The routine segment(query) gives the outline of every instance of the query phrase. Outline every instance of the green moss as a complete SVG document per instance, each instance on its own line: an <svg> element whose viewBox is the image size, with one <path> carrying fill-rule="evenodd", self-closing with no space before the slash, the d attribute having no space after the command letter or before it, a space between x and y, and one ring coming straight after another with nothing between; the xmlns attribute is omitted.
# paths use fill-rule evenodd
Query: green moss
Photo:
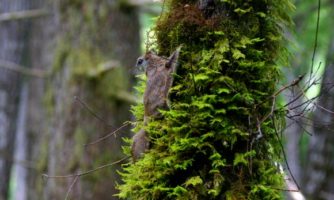
<svg viewBox="0 0 334 200"><path fill-rule="evenodd" d="M46 89L45 94L43 98L43 104L46 109L46 113L48 116L52 116L54 112L54 93L51 86L49 85L51 84L48 84Z"/></svg>
<svg viewBox="0 0 334 200"><path fill-rule="evenodd" d="M54 61L53 62L52 73L54 73L62 69L65 65L66 61L71 49L70 44L69 42L64 39L59 41L57 47L55 51Z"/></svg>
<svg viewBox="0 0 334 200"><path fill-rule="evenodd" d="M274 104L272 96L276 90L276 84L279 79L278 63L287 58L282 30L282 25L291 23L288 13L294 8L288 0L276 1L237 1L227 0L217 3L217 12L209 13L202 13L193 0L172 0L166 2L168 9L157 22L155 30L158 49L163 55L167 55L182 44L181 59L170 97L172 104L170 111L163 111L164 120L150 122L147 128L152 144L150 151L140 160L134 164L126 164L122 173L124 184L119 185L119 197L129 199L282 199L279 188L283 188L283 177L273 163L280 161L280 147L276 138L275 127L282 122L282 113L276 112L272 113L275 123L268 117ZM142 104L134 108L137 119L142 119Z"/></svg>
<svg viewBox="0 0 334 200"><path fill-rule="evenodd" d="M79 127L77 127L74 131L73 136L74 134L73 147L73 152L72 150L71 158L67 164L66 169L68 169L68 171L72 171L76 169L76 166L77 168L79 164L83 155L85 154L84 149L84 145L82 144L86 144L88 139L87 137L87 133Z"/></svg>
<svg viewBox="0 0 334 200"><path fill-rule="evenodd" d="M125 98L118 94L125 94L129 87L129 83L125 77L126 74L122 66L116 66L119 61L113 59L113 55L110 54L112 45L108 34L101 34L101 32L110 32L110 27L106 26L109 22L109 12L113 12L113 7L106 2L101 2L97 8L94 0L84 1L79 1L74 0L61 2L60 5L64 13L61 20L66 21L67 26L72 28L68 31L66 27L61 27L65 33L58 42L55 52L55 60L53 64L53 73L66 69L68 76L70 85L80 85L83 87L94 88L98 96L108 101L112 99ZM109 63L114 66L108 66L107 69L104 65Z"/></svg>
<svg viewBox="0 0 334 200"><path fill-rule="evenodd" d="M42 172L46 171L48 164L48 151L49 146L48 137L44 137L42 141L41 142L39 152L39 157L37 162L36 163L36 168L38 172Z"/></svg>

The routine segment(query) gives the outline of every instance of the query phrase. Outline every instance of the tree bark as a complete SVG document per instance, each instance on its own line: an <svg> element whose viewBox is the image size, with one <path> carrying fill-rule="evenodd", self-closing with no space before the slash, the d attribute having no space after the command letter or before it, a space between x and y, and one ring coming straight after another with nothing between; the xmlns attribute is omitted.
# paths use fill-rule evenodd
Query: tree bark
<svg viewBox="0 0 334 200"><path fill-rule="evenodd" d="M27 135L27 159L31 164L28 168L27 185L28 189L27 198L31 200L38 199L47 199L47 193L45 187L46 182L40 176L47 171L48 150L51 126L50 125L50 115L47 114L51 112L46 101L49 94L47 88L49 81L52 77L50 73L49 73L52 69L54 55L56 43L56 39L58 23L57 23L54 2L39 0L31 0L33 4L33 9L40 10L45 10L49 13L42 17L31 19L30 34L28 46L29 50L28 56L30 61L31 70L39 70L43 76L29 76L28 82L29 90L28 100L27 123L26 131Z"/></svg>
<svg viewBox="0 0 334 200"><path fill-rule="evenodd" d="M129 73L132 66L139 54L139 26L136 8L124 5L119 1L112 1L102 0L100 1L81 1L77 2L63 1L57 1L57 13L59 24L57 34L57 45L53 64L54 76L47 89L50 95L47 101L51 123L49 127L50 133L48 163L47 173L51 175L74 174L116 161L124 157L121 148L121 138L127 136L128 128L118 137L111 137L106 141L85 147L82 145L97 139L114 130L124 122L130 119L129 110L129 102L124 102L124 95L129 93L131 75ZM117 165L79 178L69 195L77 199L116 199L112 195L116 193L115 184L119 180L116 170L121 168ZM46 199L63 199L74 179L49 179L47 183ZM78 103L73 100L75 95L82 100L109 125L97 119ZM102 65L109 62L119 64L111 69L99 71Z"/></svg>
<svg viewBox="0 0 334 200"><path fill-rule="evenodd" d="M16 131L17 119L17 113L21 82L21 76L15 72L1 67L0 70L0 175L1 179L0 186L0 199L7 199L8 195L10 172L12 166L13 160L14 140ZM25 58L26 52L25 46L26 42L26 37L28 25L26 21L9 21L0 23L0 66L2 61L6 61L18 64L25 65L27 61ZM22 11L30 8L30 2L23 0L14 1L8 0L3 0L0 4L0 13L9 13L15 11Z"/></svg>
<svg viewBox="0 0 334 200"><path fill-rule="evenodd" d="M334 73L334 40L333 36L330 40L329 52L328 50L326 65L321 86L321 95L316 105L316 109L313 118L313 129L314 135L310 137L308 160L306 171L305 184L304 190L310 199L334 199L334 163L333 159L334 155L334 150L333 146L334 142L334 137L333 133L334 127L334 103L333 105L334 99L333 81Z"/></svg>
<svg viewBox="0 0 334 200"><path fill-rule="evenodd" d="M27 160L27 135L26 131L27 115L28 97L29 89L27 83L23 83L20 94L20 101L18 111L17 129L16 134L15 140L14 159L16 161L22 161ZM27 181L28 171L26 167L19 162L14 162L12 169L11 181L15 183L15 191L21 191L13 193L13 199L18 200L23 200L27 199L27 193L28 191L27 186Z"/></svg>
<svg viewBox="0 0 334 200"><path fill-rule="evenodd" d="M90 169L119 159L123 156L120 146L121 138L129 134L128 128L123 130L121 137L111 138L106 142L102 142L84 149L82 145L101 137L115 129L130 118L129 111L129 104L134 101L129 92L133 79L130 73L132 66L139 54L139 26L136 8L117 1L60 1L47 2L40 0L31 0L27 1L2 1L0 5L2 19L0 31L0 60L4 61L0 71L0 175L0 199L7 199L10 172L13 159L16 163L13 172L13 179L19 183L13 190L17 192L18 186L26 188L24 193L14 193L14 199L64 199L72 180L56 180L50 179L46 182L40 178L42 173L54 175L74 173ZM120 166L115 166L89 175L88 179L82 178L75 184L70 195L78 199L116 199L112 195L116 192L114 188L118 177L116 170ZM15 154L20 156L13 157L17 110L21 85L21 74L24 74L25 86L22 92L26 98L21 100L22 109L21 124L16 140ZM78 102L74 102L74 96L79 96L97 113L113 127L107 126L89 114ZM40 14L31 16L30 9L44 11ZM7 18L11 15L12 10L15 14L14 18ZM29 70L21 66L32 66ZM112 67L103 69L111 63ZM18 174L18 170L27 176ZM22 14L29 13L29 16Z"/></svg>

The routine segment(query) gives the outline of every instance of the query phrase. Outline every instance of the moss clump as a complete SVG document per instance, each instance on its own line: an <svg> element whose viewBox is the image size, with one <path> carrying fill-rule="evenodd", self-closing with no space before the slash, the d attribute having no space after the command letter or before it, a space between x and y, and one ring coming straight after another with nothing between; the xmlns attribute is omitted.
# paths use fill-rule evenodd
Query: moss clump
<svg viewBox="0 0 334 200"><path fill-rule="evenodd" d="M280 191L276 188L282 188L283 179L273 163L279 160L280 147L275 135L275 126L282 122L282 115L276 112L272 114L273 98L279 76L278 61L282 58L286 58L283 42L282 27L291 23L287 13L294 9L289 0L276 1L272 0L246 1L214 1L214 6L199 9L199 3L188 0L171 0L167 2L169 10L158 20L155 31L158 49L162 54L167 55L182 44L180 64L170 96L172 103L170 111L163 111L164 120L150 122L147 128L153 146L143 159L134 164L125 165L122 175L125 183L119 186L121 198L136 199L281 199ZM142 117L140 104L135 114Z"/></svg>

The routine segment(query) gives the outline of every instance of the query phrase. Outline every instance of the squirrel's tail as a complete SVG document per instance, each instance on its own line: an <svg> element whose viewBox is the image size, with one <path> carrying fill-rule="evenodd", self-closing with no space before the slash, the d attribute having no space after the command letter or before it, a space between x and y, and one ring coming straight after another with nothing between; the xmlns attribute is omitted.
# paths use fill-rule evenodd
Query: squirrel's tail
<svg viewBox="0 0 334 200"><path fill-rule="evenodd" d="M149 148L149 140L146 131L143 129L142 129L136 133L133 137L133 142L131 148L131 153L133 160L133 162L135 162L142 157L146 150L147 151Z"/></svg>

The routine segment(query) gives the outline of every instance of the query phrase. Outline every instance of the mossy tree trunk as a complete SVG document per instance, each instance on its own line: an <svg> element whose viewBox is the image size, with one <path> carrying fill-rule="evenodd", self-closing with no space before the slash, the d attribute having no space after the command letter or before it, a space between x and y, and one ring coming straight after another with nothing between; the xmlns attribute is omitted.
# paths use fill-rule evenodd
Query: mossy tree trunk
<svg viewBox="0 0 334 200"><path fill-rule="evenodd" d="M164 119L150 122L146 128L152 143L150 151L138 162L125 166L122 175L125 183L119 186L121 198L130 199L278 199L282 198L280 189L284 188L282 175L274 164L279 161L281 151L277 133L283 124L282 115L279 108L275 108L275 97L276 85L279 79L279 63L285 61L287 57L282 30L287 25L291 24L289 13L293 10L293 6L289 0L247 1L228 0L224 1L212 0L167 0L165 4L166 10L158 20L155 29L156 45L160 54L167 56L179 46L182 45L181 55L174 86L170 92L171 104L170 111L163 111ZM142 104L134 109L138 119L142 119Z"/></svg>
<svg viewBox="0 0 334 200"><path fill-rule="evenodd" d="M126 121L130 119L129 106L133 99L128 93L131 88L130 69L139 54L139 26L136 8L129 6L123 1L92 0L86 1L60 1L56 1L57 42L52 72L52 79L49 83L47 90L46 100L48 116L52 119L49 125L50 134L49 143L48 166L47 173L51 175L72 174L80 172L113 162L124 157L121 150L121 137L125 137L129 131L121 131L119 137L111 137L105 141L86 147L82 146L105 135L120 126ZM115 187L115 182L119 180L116 170L120 167L117 165L80 178L72 189L71 196L76 199L114 199ZM48 179L45 199L64 199L73 179ZM86 102L108 125L97 119L78 103L74 101L74 96L77 96Z"/></svg>

